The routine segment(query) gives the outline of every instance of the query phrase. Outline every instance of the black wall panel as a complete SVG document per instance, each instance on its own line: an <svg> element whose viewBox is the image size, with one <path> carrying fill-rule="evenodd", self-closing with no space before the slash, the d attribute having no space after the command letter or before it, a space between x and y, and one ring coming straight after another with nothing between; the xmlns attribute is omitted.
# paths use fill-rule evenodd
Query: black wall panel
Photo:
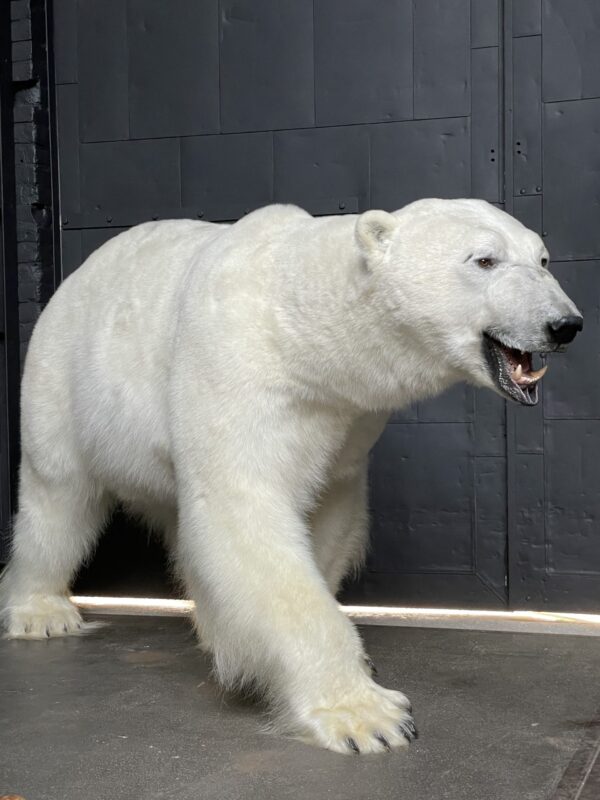
<svg viewBox="0 0 600 800"><path fill-rule="evenodd" d="M567 262L553 264L552 271L570 296L574 299L585 318L585 336L577 338L570 347L568 357L553 359L544 387L544 411L546 419L557 418L596 419L600 417L600 332L600 261L582 261L575 264Z"/></svg>
<svg viewBox="0 0 600 800"><path fill-rule="evenodd" d="M181 140L181 177L183 206L206 218L237 218L246 211L273 202L273 136L268 131L227 136L201 136L187 137Z"/></svg>
<svg viewBox="0 0 600 800"><path fill-rule="evenodd" d="M595 575L600 579L600 549L598 545L598 521L600 517L600 494L598 490L597 469L598 454L600 450L600 419L549 420L546 424L546 442L547 456L545 460L546 514L546 546L547 570L554 574ZM581 514L582 505L586 510L586 515ZM574 440L578 446L573 447Z"/></svg>
<svg viewBox="0 0 600 800"><path fill-rule="evenodd" d="M600 96L600 3L588 0L543 0L544 62L543 98L545 102L596 97Z"/></svg>
<svg viewBox="0 0 600 800"><path fill-rule="evenodd" d="M54 4L53 10L54 22L54 58L55 80L56 84L71 83L78 83L78 48L77 43L78 33L78 15L77 10L78 0L61 0Z"/></svg>
<svg viewBox="0 0 600 800"><path fill-rule="evenodd" d="M73 223L72 216L80 213L80 139L79 116L79 87L75 83L56 86L57 133L60 144L60 194L62 222L64 228Z"/></svg>
<svg viewBox="0 0 600 800"><path fill-rule="evenodd" d="M508 580L506 572L506 538L507 520L506 487L507 476L504 452L501 457L475 458L473 463L475 488L474 529L476 534L473 538L472 563L472 572L476 579L482 584L502 602L506 600L506 587Z"/></svg>
<svg viewBox="0 0 600 800"><path fill-rule="evenodd" d="M514 180L516 193L522 195L534 194L542 190L542 158L541 99L539 89L541 82L542 60L542 47L541 36L530 36L515 39L513 45L514 93Z"/></svg>
<svg viewBox="0 0 600 800"><path fill-rule="evenodd" d="M81 206L83 212L101 212L107 222L112 222L112 211L128 210L145 210L151 218L154 207L162 209L179 205L181 196L180 179L180 153L178 140L167 138L118 142L99 142L82 145L80 152L81 190Z"/></svg>
<svg viewBox="0 0 600 800"><path fill-rule="evenodd" d="M496 47L500 45L501 17L501 0L477 0L471 3L471 48Z"/></svg>
<svg viewBox="0 0 600 800"><path fill-rule="evenodd" d="M541 17L542 13L541 8L542 0L514 0L509 5L510 11L512 18L512 35L516 37L529 36L541 34ZM511 31L508 31L509 36Z"/></svg>
<svg viewBox="0 0 600 800"><path fill-rule="evenodd" d="M121 0L86 0L77 4L78 22L77 40L78 46L78 65L77 72L79 85L80 133L82 142L105 141L129 138L127 20L127 4Z"/></svg>
<svg viewBox="0 0 600 800"><path fill-rule="evenodd" d="M314 214L356 213L374 207L392 210L421 197L478 196L501 205L545 237L555 263L553 269L585 313L585 330L565 357L552 358L539 405L532 410L507 405L496 395L464 385L395 413L372 457L373 546L361 583L350 588L351 598L422 605L537 606L597 610L600 603L600 510L592 469L599 434L600 220L600 118L599 9L594 0L300 0L63 0L54 3L63 275L69 275L90 252L131 224L152 218L188 217L231 221L268 202L295 202Z"/></svg>
<svg viewBox="0 0 600 800"><path fill-rule="evenodd" d="M74 230L64 230L61 239L61 250L62 272L63 278L66 277L76 270L82 263L84 259L82 251L82 232L79 228ZM99 229L103 231L108 229Z"/></svg>
<svg viewBox="0 0 600 800"><path fill-rule="evenodd" d="M506 451L506 413L504 400L497 395L481 391L474 391L474 416L473 420L475 433L475 455L482 456L492 456L505 457Z"/></svg>
<svg viewBox="0 0 600 800"><path fill-rule="evenodd" d="M592 259L600 256L600 194L598 190L598 175L600 171L600 98L544 104L544 175L548 185L544 193L544 227L548 233L548 246L557 260L579 259Z"/></svg>
<svg viewBox="0 0 600 800"><path fill-rule="evenodd" d="M143 138L187 135L219 131L219 96L218 89L219 67L218 11L217 4L186 0L128 0L129 102L130 134L132 138ZM173 91L174 86L182 87L183 91Z"/></svg>
<svg viewBox="0 0 600 800"><path fill-rule="evenodd" d="M336 127L276 132L274 136L274 197L277 202L294 202L314 214L333 214L343 212L356 212L370 207L370 171L369 130L363 126L341 126Z"/></svg>
<svg viewBox="0 0 600 800"><path fill-rule="evenodd" d="M371 203L373 207L394 210L416 199L432 196L443 197L457 197L470 195L470 162L469 117L450 119L437 119L392 123L373 127L371 133L371 162L372 180Z"/></svg>
<svg viewBox="0 0 600 800"><path fill-rule="evenodd" d="M534 195L521 195L513 198L513 214L518 220L541 236L543 232L543 203L541 194Z"/></svg>
<svg viewBox="0 0 600 800"><path fill-rule="evenodd" d="M448 390L440 396L421 401L417 405L419 422L472 422L474 418L474 393L472 387L465 384L458 384Z"/></svg>
<svg viewBox="0 0 600 800"><path fill-rule="evenodd" d="M468 572L472 566L471 516L472 510L472 427L466 424L425 424L391 424L376 446L372 475L372 498L375 540L382 545L371 553L370 566L375 571L398 573L427 571ZM437 448L438 457L433 463L429 457L430 447ZM436 507L431 507L430 498L432 491L437 497ZM402 536L396 534L401 528Z"/></svg>
<svg viewBox="0 0 600 800"><path fill-rule="evenodd" d="M456 117L470 114L469 82L470 78L470 0L420 0L414 4L414 118Z"/></svg>
<svg viewBox="0 0 600 800"><path fill-rule="evenodd" d="M313 6L303 0L261 0L260 4L252 0L221 0L220 61L221 121L223 131L246 131L311 126L315 121L314 94Z"/></svg>
<svg viewBox="0 0 600 800"><path fill-rule="evenodd" d="M489 46L473 49L471 57L472 73L471 96L471 162L472 176L471 191L472 195L493 202L501 202L503 195L500 126L500 103L490 102L490 98L498 97L500 85L500 55L498 47Z"/></svg>
<svg viewBox="0 0 600 800"><path fill-rule="evenodd" d="M370 0L315 0L315 64L316 120L318 125L329 125L409 119L413 114L413 55L412 0L379 0L375 3Z"/></svg>

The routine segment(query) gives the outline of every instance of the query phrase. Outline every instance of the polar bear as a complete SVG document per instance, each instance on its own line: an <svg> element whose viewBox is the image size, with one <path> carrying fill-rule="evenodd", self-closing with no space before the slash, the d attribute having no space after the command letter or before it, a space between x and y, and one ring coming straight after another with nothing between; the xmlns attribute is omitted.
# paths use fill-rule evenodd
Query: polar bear
<svg viewBox="0 0 600 800"><path fill-rule="evenodd" d="M417 735L407 697L374 682L358 633L336 603L335 594L343 577L362 563L367 539L367 455L391 411L465 380L527 405L535 403L542 370L533 371L530 353L563 349L582 326L582 316L547 269L549 255L541 239L509 215L483 201L427 199L390 214L376 209L357 216L312 217L297 207L276 204L256 211L231 226L183 220L154 222L132 228L102 246L60 286L35 326L22 383L22 460L13 552L2 586L5 624L10 637L36 638L78 633L86 627L67 595L70 579L91 550L112 507L118 500L164 530L187 590L196 603L196 623L201 643L213 655L217 677L225 687L253 686L261 690L271 703L278 729L341 753L380 752L405 745Z"/></svg>

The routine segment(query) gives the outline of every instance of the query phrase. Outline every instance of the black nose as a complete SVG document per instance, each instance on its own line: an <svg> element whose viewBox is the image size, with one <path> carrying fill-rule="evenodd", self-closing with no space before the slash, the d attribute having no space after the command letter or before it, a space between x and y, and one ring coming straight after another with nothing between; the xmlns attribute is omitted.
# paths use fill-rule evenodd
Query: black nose
<svg viewBox="0 0 600 800"><path fill-rule="evenodd" d="M568 344L573 340L578 332L582 330L583 326L583 321L582 317L574 315L569 315L549 323L548 327L552 341L558 344Z"/></svg>

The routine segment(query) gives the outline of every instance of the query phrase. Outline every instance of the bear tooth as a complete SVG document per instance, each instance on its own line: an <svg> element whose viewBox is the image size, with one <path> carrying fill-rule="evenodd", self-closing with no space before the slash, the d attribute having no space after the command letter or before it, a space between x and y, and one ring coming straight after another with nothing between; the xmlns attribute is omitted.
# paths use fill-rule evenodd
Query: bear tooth
<svg viewBox="0 0 600 800"><path fill-rule="evenodd" d="M537 381L538 380L542 378L545 374L548 368L547 365L539 369L539 370L529 373L529 377L530 377Z"/></svg>
<svg viewBox="0 0 600 800"><path fill-rule="evenodd" d="M522 368L521 364L517 364L519 365L513 370L512 377L515 382L519 382L522 376Z"/></svg>

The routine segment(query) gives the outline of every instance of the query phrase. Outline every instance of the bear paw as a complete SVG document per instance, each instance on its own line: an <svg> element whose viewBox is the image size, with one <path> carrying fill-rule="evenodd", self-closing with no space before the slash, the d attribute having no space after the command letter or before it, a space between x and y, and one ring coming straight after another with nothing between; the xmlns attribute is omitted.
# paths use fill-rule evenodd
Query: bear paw
<svg viewBox="0 0 600 800"><path fill-rule="evenodd" d="M97 627L96 623L85 623L76 607L64 596L45 596L39 595L29 597L26 601L15 603L8 602L5 612L6 636L12 638L43 639L53 637L71 635L78 635Z"/></svg>
<svg viewBox="0 0 600 800"><path fill-rule="evenodd" d="M306 721L309 732L303 739L342 754L381 753L406 746L419 736L414 721L410 712L411 706L407 697L400 692L389 690L372 683L369 687L356 694L350 693L344 698L329 707L316 708L307 715Z"/></svg>

